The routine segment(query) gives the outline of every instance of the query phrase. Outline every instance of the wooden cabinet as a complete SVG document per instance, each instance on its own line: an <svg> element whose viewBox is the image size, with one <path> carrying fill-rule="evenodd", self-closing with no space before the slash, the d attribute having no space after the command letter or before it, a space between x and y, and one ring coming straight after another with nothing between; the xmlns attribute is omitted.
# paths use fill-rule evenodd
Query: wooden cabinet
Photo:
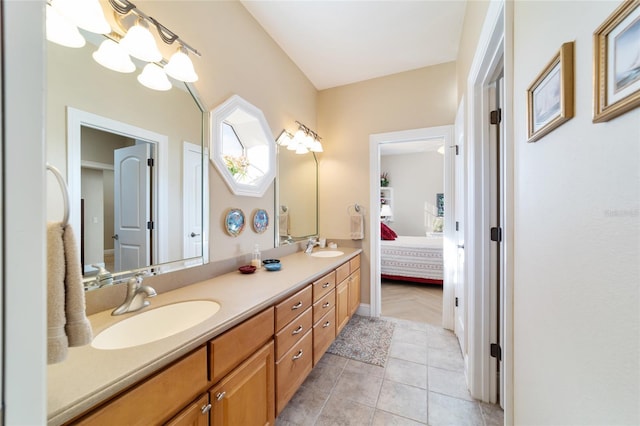
<svg viewBox="0 0 640 426"><path fill-rule="evenodd" d="M340 333L349 320L355 313L360 304L360 293L361 289L360 270L360 255L358 255L339 267L336 271L337 277L343 279L337 283L336 292L336 336Z"/></svg>
<svg viewBox="0 0 640 426"><path fill-rule="evenodd" d="M349 312L349 289L348 282L345 278L336 288L336 336L339 334L347 323L350 317Z"/></svg>
<svg viewBox="0 0 640 426"><path fill-rule="evenodd" d="M313 332L313 365L315 366L334 340L336 336L335 331L336 331L335 324L335 308L333 308L314 325Z"/></svg>
<svg viewBox="0 0 640 426"><path fill-rule="evenodd" d="M206 347L201 347L158 373L143 381L124 393L71 424L88 425L144 425L164 423L202 393L209 385L207 378L207 352Z"/></svg>
<svg viewBox="0 0 640 426"><path fill-rule="evenodd" d="M239 425L254 426L273 425L275 421L274 394L274 342L269 342L226 376L210 390L209 395L212 404L210 425L215 426L232 426Z"/></svg>
<svg viewBox="0 0 640 426"><path fill-rule="evenodd" d="M205 394L192 403L165 425L168 426L209 426L209 417L211 408L211 404L209 402L209 395Z"/></svg>
<svg viewBox="0 0 640 426"><path fill-rule="evenodd" d="M350 275L348 279L349 293L349 317L353 316L357 310L360 304L360 270L358 269Z"/></svg>
<svg viewBox="0 0 640 426"><path fill-rule="evenodd" d="M281 412L311 371L313 364L313 335L310 329L297 343L276 362L276 416Z"/></svg>

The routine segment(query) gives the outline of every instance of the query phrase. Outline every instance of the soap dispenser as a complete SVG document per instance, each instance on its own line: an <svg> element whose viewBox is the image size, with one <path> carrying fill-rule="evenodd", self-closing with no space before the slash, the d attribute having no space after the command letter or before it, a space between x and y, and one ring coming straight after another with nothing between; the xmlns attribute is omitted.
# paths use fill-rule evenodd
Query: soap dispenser
<svg viewBox="0 0 640 426"><path fill-rule="evenodd" d="M261 256L258 244L255 244L254 249L252 256L251 265L255 267L256 268L260 268L261 266Z"/></svg>

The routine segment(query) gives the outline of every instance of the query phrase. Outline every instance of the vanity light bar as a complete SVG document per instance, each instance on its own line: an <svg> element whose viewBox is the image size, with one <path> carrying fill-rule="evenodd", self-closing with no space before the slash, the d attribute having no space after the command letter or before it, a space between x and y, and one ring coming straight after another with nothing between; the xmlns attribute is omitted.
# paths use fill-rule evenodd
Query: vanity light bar
<svg viewBox="0 0 640 426"><path fill-rule="evenodd" d="M276 140L279 145L285 147L289 150L293 150L298 154L305 154L309 152L323 152L323 148L320 141L321 137L317 133L298 121L294 121L298 124L298 129L294 135L285 130L282 131Z"/></svg>

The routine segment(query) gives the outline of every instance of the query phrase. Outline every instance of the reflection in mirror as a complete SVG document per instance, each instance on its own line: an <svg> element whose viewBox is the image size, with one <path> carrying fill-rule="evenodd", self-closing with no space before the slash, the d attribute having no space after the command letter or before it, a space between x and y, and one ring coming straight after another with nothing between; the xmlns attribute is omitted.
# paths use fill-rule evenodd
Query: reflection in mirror
<svg viewBox="0 0 640 426"><path fill-rule="evenodd" d="M105 269L117 279L139 269L159 273L204 263L208 260L207 231L202 210L208 205L204 162L206 158L202 146L204 121L203 108L190 86L180 83L167 92L153 91L139 84L135 74L122 74L106 69L94 61L90 55L98 48L90 43L78 50L47 43L47 158L50 163L66 170L71 202L70 218L82 256L86 288L99 287L94 274ZM48 195L48 218L60 217L61 202L57 191L49 190ZM127 152L120 161L115 161L124 149L145 151L139 156ZM138 240L128 240L127 231L138 231ZM143 212L139 217L133 214Z"/></svg>
<svg viewBox="0 0 640 426"><path fill-rule="evenodd" d="M318 234L318 167L315 153L309 153L301 155L282 147L278 147L278 226L279 244L286 244Z"/></svg>
<svg viewBox="0 0 640 426"><path fill-rule="evenodd" d="M234 194L258 197L262 196L271 183L275 175L275 144L271 131L261 110L238 96L234 95L211 112L211 129L210 148L211 160L227 184Z"/></svg>

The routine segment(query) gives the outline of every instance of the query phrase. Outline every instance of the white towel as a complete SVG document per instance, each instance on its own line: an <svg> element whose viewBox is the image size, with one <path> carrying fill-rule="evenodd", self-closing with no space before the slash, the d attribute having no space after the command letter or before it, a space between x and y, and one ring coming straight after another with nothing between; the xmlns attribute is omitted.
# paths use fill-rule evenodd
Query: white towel
<svg viewBox="0 0 640 426"><path fill-rule="evenodd" d="M350 217L350 235L352 240L360 240L364 238L364 217L360 214L352 214Z"/></svg>
<svg viewBox="0 0 640 426"><path fill-rule="evenodd" d="M279 236L284 237L290 236L289 235L289 214L286 212L281 211L279 214Z"/></svg>
<svg viewBox="0 0 640 426"><path fill-rule="evenodd" d="M91 325L86 316L84 292L77 249L73 232L70 226L62 227L61 223L49 223L47 227L47 263L48 309L47 313L48 325L48 344L47 359L49 364L61 362L66 359L68 346L80 346L90 343L92 339L92 332Z"/></svg>

